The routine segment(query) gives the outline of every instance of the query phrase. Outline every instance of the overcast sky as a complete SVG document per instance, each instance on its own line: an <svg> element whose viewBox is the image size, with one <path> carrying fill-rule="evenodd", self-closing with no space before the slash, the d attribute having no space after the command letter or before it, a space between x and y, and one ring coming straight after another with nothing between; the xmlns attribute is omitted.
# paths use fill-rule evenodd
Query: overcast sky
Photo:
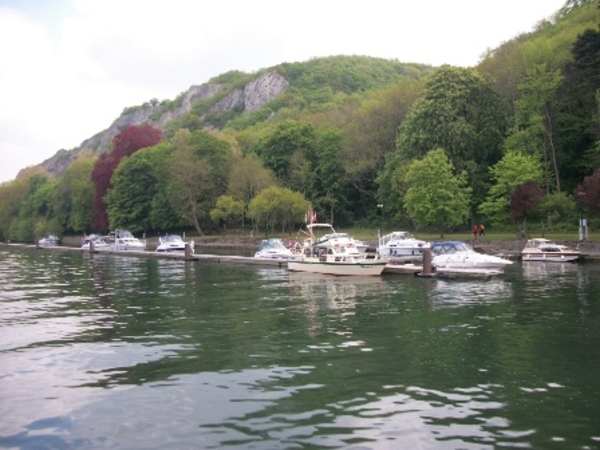
<svg viewBox="0 0 600 450"><path fill-rule="evenodd" d="M43 162L60 149L72 149L91 136L107 128L126 107L141 104L153 98L172 99L192 86L207 82L210 78L231 70L252 72L284 62L306 61L314 57L337 55L362 55L435 65L447 64L466 67L476 65L483 53L522 33L532 31L536 24L557 12L567 0L427 0L373 0L360 2L349 0L305 0L301 2L274 0L221 0L217 1L177 0L0 0L0 182L14 179L20 169Z"/></svg>

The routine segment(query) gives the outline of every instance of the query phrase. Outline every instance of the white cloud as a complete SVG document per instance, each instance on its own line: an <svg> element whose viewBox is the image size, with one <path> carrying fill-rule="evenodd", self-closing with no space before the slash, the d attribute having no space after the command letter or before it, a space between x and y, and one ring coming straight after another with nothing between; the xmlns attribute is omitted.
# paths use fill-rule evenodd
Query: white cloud
<svg viewBox="0 0 600 450"><path fill-rule="evenodd" d="M284 62L304 61L314 57L345 54L364 55L429 64L475 65L484 51L533 28L536 23L557 11L564 0L507 0L501 3L470 0L417 2L373 0L369 2L327 1L305 0L301 5L272 0L201 2L186 0L157 1L152 0L56 0L51 7L12 0L2 0L10 6L0 6L0 154L4 162L0 167L0 182L14 178L20 169L43 161L62 148L72 149L87 138L109 126L125 107L140 104L152 98L171 99L193 85L230 70L254 71Z"/></svg>

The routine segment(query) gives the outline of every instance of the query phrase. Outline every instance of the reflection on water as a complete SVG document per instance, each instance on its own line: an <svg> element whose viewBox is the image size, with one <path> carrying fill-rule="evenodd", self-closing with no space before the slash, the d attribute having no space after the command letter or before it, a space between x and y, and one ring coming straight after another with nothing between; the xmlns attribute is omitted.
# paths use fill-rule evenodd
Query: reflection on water
<svg viewBox="0 0 600 450"><path fill-rule="evenodd" d="M548 263L524 261L522 264L522 270L523 276L532 279L541 279L545 281L551 281L557 277L576 275L580 270L580 265L576 263Z"/></svg>
<svg viewBox="0 0 600 450"><path fill-rule="evenodd" d="M512 296L512 284L503 277L494 277L489 279L466 279L452 280L436 279L426 285L431 287L429 294L429 298L433 309L442 308L466 306L478 305L488 303L496 303L510 300Z"/></svg>
<svg viewBox="0 0 600 450"><path fill-rule="evenodd" d="M387 281L380 277L345 277L323 276L316 274L296 272L290 272L288 275L291 299L306 300L321 303L322 307L333 309L345 307L352 307L355 303L357 297L365 295L376 295L386 288Z"/></svg>
<svg viewBox="0 0 600 450"><path fill-rule="evenodd" d="M29 250L0 249L0 448L44 449L67 448L186 448L287 449L346 448L365 449L600 448L600 297L600 265L530 266L513 265L505 275L487 280L441 280L399 275L378 277L324 277L277 268Z"/></svg>

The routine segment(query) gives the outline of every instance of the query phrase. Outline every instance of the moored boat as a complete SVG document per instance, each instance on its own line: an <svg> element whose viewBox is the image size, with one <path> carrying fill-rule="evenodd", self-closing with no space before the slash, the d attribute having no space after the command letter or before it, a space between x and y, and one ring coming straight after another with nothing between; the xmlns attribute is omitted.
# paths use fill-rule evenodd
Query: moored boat
<svg viewBox="0 0 600 450"><path fill-rule="evenodd" d="M186 243L181 236L174 234L167 234L163 236L160 236L156 252L184 252L187 243L190 247L193 254L195 245L193 239Z"/></svg>
<svg viewBox="0 0 600 450"><path fill-rule="evenodd" d="M386 261L378 258L367 258L366 253L360 251L354 239L346 233L337 233L331 224L323 223L312 223L307 226L308 237L304 242L301 254L296 256L288 261L288 270L293 271L306 272L342 276L374 276L381 275L386 265Z"/></svg>
<svg viewBox="0 0 600 450"><path fill-rule="evenodd" d="M417 239L410 233L406 231L394 231L379 238L377 250L380 258L388 259L392 259L396 258L401 259L418 258L422 258L423 249L427 244L427 242L422 240Z"/></svg>
<svg viewBox="0 0 600 450"><path fill-rule="evenodd" d="M122 251L146 251L146 243L141 241L133 236L133 235L130 231L117 229L109 234L108 242L109 244L109 249L113 250Z"/></svg>
<svg viewBox="0 0 600 450"><path fill-rule="evenodd" d="M514 263L510 260L497 256L477 252L470 246L466 243L461 241L442 241L431 243L432 265L435 269L440 271L457 270L462 272L469 271L501 271L507 266Z"/></svg>
<svg viewBox="0 0 600 450"><path fill-rule="evenodd" d="M56 246L60 244L60 239L56 236L52 234L49 234L45 236L45 237L38 240L38 245L43 246Z"/></svg>
<svg viewBox="0 0 600 450"><path fill-rule="evenodd" d="M280 259L288 259L294 256L293 252L290 248L286 247L281 238L268 238L262 240L257 250L254 255L255 258Z"/></svg>
<svg viewBox="0 0 600 450"><path fill-rule="evenodd" d="M521 253L522 261L553 262L573 262L579 259L581 253L565 245L558 244L548 239L542 238L528 239Z"/></svg>
<svg viewBox="0 0 600 450"><path fill-rule="evenodd" d="M90 249L92 245L95 250L109 249L109 244L104 237L94 234L84 236L82 244L82 249Z"/></svg>

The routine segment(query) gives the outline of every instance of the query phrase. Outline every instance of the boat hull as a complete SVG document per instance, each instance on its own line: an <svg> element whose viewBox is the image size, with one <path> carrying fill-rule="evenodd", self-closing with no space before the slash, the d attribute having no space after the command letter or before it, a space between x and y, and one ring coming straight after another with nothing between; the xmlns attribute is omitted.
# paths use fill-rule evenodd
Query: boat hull
<svg viewBox="0 0 600 450"><path fill-rule="evenodd" d="M580 258L580 252L561 244L556 243L546 238L534 238L528 240L521 253L521 258L523 261L542 262L573 262Z"/></svg>
<svg viewBox="0 0 600 450"><path fill-rule="evenodd" d="M451 256L437 256L432 259L432 265L437 268L468 270L470 269L477 270L503 270L508 265L512 265L511 261L501 258L492 256L480 257L478 256L475 258L469 256L461 257L453 255Z"/></svg>
<svg viewBox="0 0 600 450"><path fill-rule="evenodd" d="M581 254L577 253L566 253L538 253L534 254L524 253L522 255L522 261L541 262L574 262L578 260Z"/></svg>
<svg viewBox="0 0 600 450"><path fill-rule="evenodd" d="M161 246L157 247L156 252L184 252L185 250L185 245L183 246Z"/></svg>
<svg viewBox="0 0 600 450"><path fill-rule="evenodd" d="M321 261L317 258L306 258L299 260L292 260L288 261L288 270L295 272L305 272L339 276L377 276L381 275L386 266L386 262L381 260L373 261L349 262Z"/></svg>
<svg viewBox="0 0 600 450"><path fill-rule="evenodd" d="M380 257L383 258L393 259L394 258L422 258L423 252L422 247L397 247L393 248L379 249L378 252Z"/></svg>

